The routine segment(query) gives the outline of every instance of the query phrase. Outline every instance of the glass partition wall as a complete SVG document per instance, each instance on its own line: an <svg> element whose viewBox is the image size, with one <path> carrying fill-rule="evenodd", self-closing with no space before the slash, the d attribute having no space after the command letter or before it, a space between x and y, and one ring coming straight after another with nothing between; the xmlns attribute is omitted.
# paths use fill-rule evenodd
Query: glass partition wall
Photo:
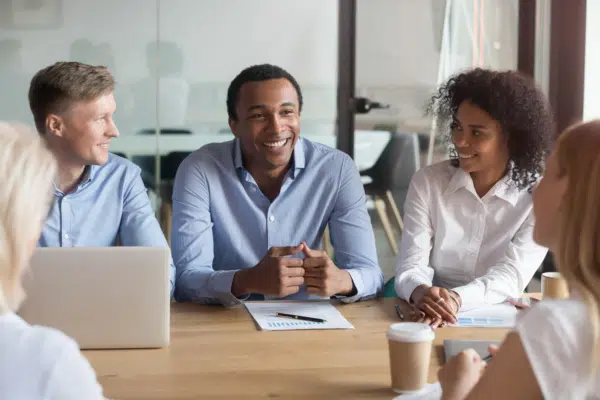
<svg viewBox="0 0 600 400"><path fill-rule="evenodd" d="M302 116L302 133L314 140L335 146L336 101L337 89L338 3L334 1L309 0L295 1L263 0L251 2L240 0L217 1L209 0L138 0L97 2L86 0L44 0L35 2L7 1L0 5L0 120L20 121L33 126L27 100L28 83L36 71L57 61L69 60L107 66L117 81L115 92L117 110L114 117L121 136L111 142L111 151L124 155L142 168L144 181L155 195L170 201L169 185L183 156L207 143L232 140L226 109L226 91L231 80L244 68L254 64L271 63L287 69L299 82L303 90L305 107Z"/></svg>
<svg viewBox="0 0 600 400"><path fill-rule="evenodd" d="M0 120L15 120L34 125L27 104L27 91L30 79L36 71L59 60L71 60L107 66L117 81L115 92L117 111L114 117L121 136L111 142L111 151L119 153L139 165L165 232L169 232L169 215L161 212L171 199L172 182L179 164L186 155L207 143L232 140L226 109L226 91L231 80L245 67L260 63L272 63L287 69L298 80L303 92L302 135L312 140L336 147L336 135L353 135L354 156L357 167L363 172L373 166L393 137L407 133L417 138L408 142L400 176L391 183L394 200L401 213L406 190L413 172L421 166L445 158L447 149L441 139L431 137L432 123L423 113L426 102L439 84L458 71L477 66L505 69L517 69L518 0L256 0L139 0L94 2L89 0L0 1ZM393 274L395 238L381 234L382 207L372 216L382 266L387 277ZM339 98L338 71L351 68L356 99ZM338 114L338 107L349 107L355 116L355 132L339 132L338 115L348 115L348 108ZM338 70L338 54L349 45L355 54L355 63L341 58ZM347 24L352 32L346 36L339 33ZM356 21L339 22L352 14ZM361 114L361 107L372 111Z"/></svg>

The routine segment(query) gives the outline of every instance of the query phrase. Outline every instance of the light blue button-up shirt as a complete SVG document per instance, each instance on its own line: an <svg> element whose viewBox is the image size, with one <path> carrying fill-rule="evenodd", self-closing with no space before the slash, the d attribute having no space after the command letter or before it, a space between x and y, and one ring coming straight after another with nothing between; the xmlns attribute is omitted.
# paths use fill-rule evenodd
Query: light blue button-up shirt
<svg viewBox="0 0 600 400"><path fill-rule="evenodd" d="M124 246L169 246L155 216L147 192L140 175L140 168L128 160L110 153L108 162L101 166L94 165L88 166L84 177L76 189L66 195L55 186L54 194L55 200L42 232L38 245L42 247L51 247L114 246L118 242ZM175 269L171 260L170 282L172 295L174 289Z"/></svg>
<svg viewBox="0 0 600 400"><path fill-rule="evenodd" d="M325 228L328 223L335 254L335 264L349 272L357 290L356 295L342 299L347 302L373 297L382 288L383 278L377 259L375 241L371 223L366 207L365 193L357 168L350 157L338 150L300 138L293 151L293 165L285 178L279 196L272 202L263 194L252 176L243 166L239 140L206 145L186 158L177 171L173 196L172 252L177 271L175 298L179 301L192 301L204 303L220 303L226 306L232 306L240 302L231 292L233 276L237 270L254 267L265 255L270 247L297 245L304 241L312 248L319 248ZM313 298L302 287L300 292L287 298L300 299Z"/></svg>

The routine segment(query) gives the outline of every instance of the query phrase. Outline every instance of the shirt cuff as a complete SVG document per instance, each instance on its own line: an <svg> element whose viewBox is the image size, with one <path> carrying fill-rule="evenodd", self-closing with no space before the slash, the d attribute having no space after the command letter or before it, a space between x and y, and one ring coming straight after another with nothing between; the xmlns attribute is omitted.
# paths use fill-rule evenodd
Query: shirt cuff
<svg viewBox="0 0 600 400"><path fill-rule="evenodd" d="M225 307L229 308L238 306L244 303L242 302L248 298L249 298L250 294L244 296L239 298L235 296L231 293L232 284L234 276L237 270L228 270L226 271L220 271L215 275L212 281L213 289L217 294L219 302Z"/></svg>
<svg viewBox="0 0 600 400"><path fill-rule="evenodd" d="M175 279L176 278L172 277L170 279L170 299L172 300L174 299L175 289Z"/></svg>
<svg viewBox="0 0 600 400"><path fill-rule="evenodd" d="M432 282L420 277L408 275L403 277L401 274L400 277L401 279L396 278L394 286L397 294L399 298L403 299L409 303L412 303L410 298L414 290L419 286L423 285L432 286Z"/></svg>
<svg viewBox="0 0 600 400"><path fill-rule="evenodd" d="M214 271L209 275L197 273L186 274L185 278L180 278L177 282L180 288L178 301L190 301L202 304L220 304L226 307L234 307L242 304L243 300L247 299L249 295L238 298L231 293L231 286L236 270L229 270L225 271ZM211 288L207 291L200 291L198 287L194 287L200 280L207 282L205 287Z"/></svg>
<svg viewBox="0 0 600 400"><path fill-rule="evenodd" d="M458 287L451 289L457 293L460 297L461 301L461 309L458 311L464 311L476 308L484 304L485 302L485 297L482 289L476 282L471 282L471 283Z"/></svg>
<svg viewBox="0 0 600 400"><path fill-rule="evenodd" d="M364 297L364 281L360 269L354 268L356 269L345 269L350 274L353 284L356 289L356 294L350 297L344 296L336 296L344 303L352 303L357 301Z"/></svg>
<svg viewBox="0 0 600 400"><path fill-rule="evenodd" d="M175 286L176 274L176 270L172 262L170 264L169 278L170 284L170 299L172 300L174 297Z"/></svg>

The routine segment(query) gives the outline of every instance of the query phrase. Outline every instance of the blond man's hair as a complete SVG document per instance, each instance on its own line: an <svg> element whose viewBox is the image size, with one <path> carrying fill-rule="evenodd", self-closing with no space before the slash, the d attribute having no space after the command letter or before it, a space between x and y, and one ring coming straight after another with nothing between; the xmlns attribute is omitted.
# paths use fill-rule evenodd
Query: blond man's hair
<svg viewBox="0 0 600 400"><path fill-rule="evenodd" d="M597 366L600 361L600 198L600 119L575 125L567 129L558 139L556 150L559 173L567 178L567 187L560 207L558 221L558 241L555 251L557 258L557 267L569 284L570 289L585 302L589 311L589 322L592 329L594 341L592 364L592 371L596 371Z"/></svg>
<svg viewBox="0 0 600 400"><path fill-rule="evenodd" d="M33 115L36 127L39 133L44 133L46 128L46 119L49 114L60 114L65 112L75 103L82 101L91 101L103 95L113 93L115 83L112 74L103 66L94 66L77 62L58 62L37 72L31 80L28 96L30 108Z"/></svg>
<svg viewBox="0 0 600 400"><path fill-rule="evenodd" d="M57 170L56 160L46 146L44 140L31 129L6 123L0 121L0 274L0 315L17 309L24 298L24 294L21 282L21 275L29 260L32 249L36 242L42 226L47 215L52 197L52 182Z"/></svg>

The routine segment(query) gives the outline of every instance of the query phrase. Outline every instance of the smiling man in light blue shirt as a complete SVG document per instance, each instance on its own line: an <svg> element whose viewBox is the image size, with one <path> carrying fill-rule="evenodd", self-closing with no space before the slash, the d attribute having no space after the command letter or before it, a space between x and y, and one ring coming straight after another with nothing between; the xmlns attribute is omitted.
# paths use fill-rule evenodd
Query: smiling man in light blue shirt
<svg viewBox="0 0 600 400"><path fill-rule="evenodd" d="M29 92L29 102L38 132L44 136L49 147L57 159L59 172L55 180L54 202L39 241L40 247L114 246L118 242L124 246L168 246L154 213L140 174L140 168L129 161L108 152L109 142L119 134L112 117L116 107L113 94L114 81L108 69L74 62L59 62L39 71L32 79ZM175 269L171 262L171 295L174 289Z"/></svg>
<svg viewBox="0 0 600 400"><path fill-rule="evenodd" d="M177 275L175 297L178 301L191 301L232 306L245 299L270 299L275 298L304 299L336 296L347 302L374 297L382 286L382 273L377 261L374 236L366 206L363 185L353 160L342 152L300 137L301 90L294 78L283 69L270 65L259 65L245 69L231 82L227 97L229 121L235 140L207 145L191 154L180 166L174 185L172 246ZM335 253L335 262L317 247L328 224Z"/></svg>

